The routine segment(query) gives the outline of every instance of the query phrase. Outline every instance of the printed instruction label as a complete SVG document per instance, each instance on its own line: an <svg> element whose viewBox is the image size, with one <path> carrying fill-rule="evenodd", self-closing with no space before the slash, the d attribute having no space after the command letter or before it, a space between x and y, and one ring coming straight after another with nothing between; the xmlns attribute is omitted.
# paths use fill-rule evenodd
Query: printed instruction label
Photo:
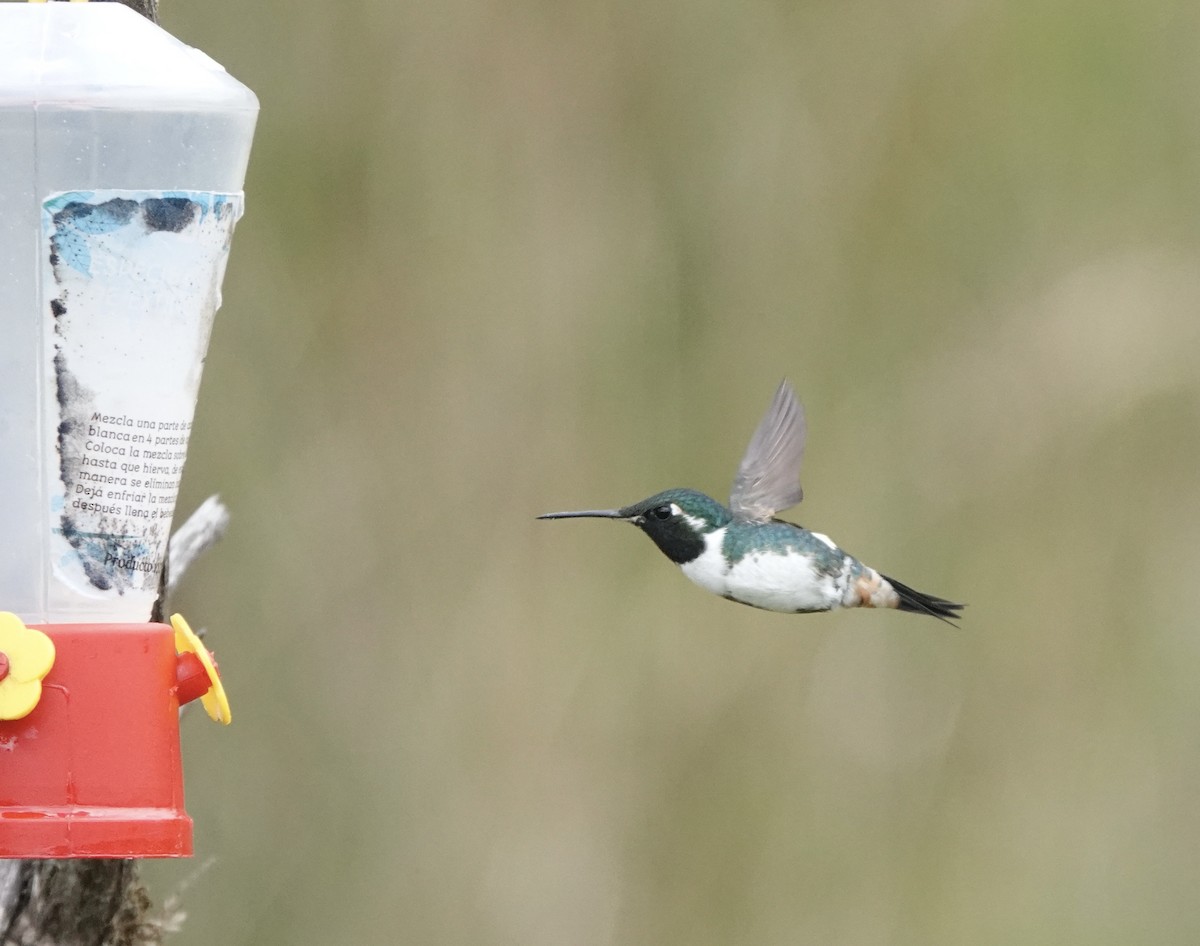
<svg viewBox="0 0 1200 946"><path fill-rule="evenodd" d="M56 573L66 584L86 592L156 591L164 561L206 348L220 293L233 228L242 211L241 194L104 190L58 193L43 202L43 288L46 301L47 407L51 509L52 554Z"/></svg>

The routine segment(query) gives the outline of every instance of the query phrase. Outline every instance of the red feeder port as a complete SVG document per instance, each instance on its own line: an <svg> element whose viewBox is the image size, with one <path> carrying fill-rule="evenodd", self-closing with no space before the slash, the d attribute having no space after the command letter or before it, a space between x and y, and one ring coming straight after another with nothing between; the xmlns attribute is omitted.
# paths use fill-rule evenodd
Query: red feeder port
<svg viewBox="0 0 1200 946"><path fill-rule="evenodd" d="M0 721L0 858L126 858L188 856L192 854L192 821L185 811L178 720L180 703L202 696L211 686L201 660L193 653L176 654L174 629L164 624L60 624L39 627L54 644L53 665L42 681L40 698L27 716ZM13 676L16 661L5 658Z"/></svg>

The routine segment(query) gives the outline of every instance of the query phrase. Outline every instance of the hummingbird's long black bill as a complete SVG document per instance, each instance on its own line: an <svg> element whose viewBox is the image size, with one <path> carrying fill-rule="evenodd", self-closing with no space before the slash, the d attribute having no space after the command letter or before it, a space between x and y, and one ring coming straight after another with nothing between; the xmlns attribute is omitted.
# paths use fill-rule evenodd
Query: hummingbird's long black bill
<svg viewBox="0 0 1200 946"><path fill-rule="evenodd" d="M540 515L535 518L539 519L587 518L604 518L621 519L626 518L620 510L610 509L612 510L593 510L558 512Z"/></svg>

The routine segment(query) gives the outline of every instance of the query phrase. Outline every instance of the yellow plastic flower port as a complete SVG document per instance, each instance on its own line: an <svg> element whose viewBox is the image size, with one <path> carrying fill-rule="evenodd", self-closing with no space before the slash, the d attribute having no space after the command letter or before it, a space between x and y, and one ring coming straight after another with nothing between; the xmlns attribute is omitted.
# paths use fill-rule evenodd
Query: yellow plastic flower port
<svg viewBox="0 0 1200 946"><path fill-rule="evenodd" d="M17 615L8 612L0 612L0 720L16 720L27 716L37 705L41 696L42 680L52 668L55 657L54 644L46 634L34 628L27 628Z"/></svg>
<svg viewBox="0 0 1200 946"><path fill-rule="evenodd" d="M175 632L175 647L179 654L194 654L202 665L211 685L200 698L203 706L212 720L228 725L232 720L229 702L211 655L183 617L179 614L173 614L170 620Z"/></svg>

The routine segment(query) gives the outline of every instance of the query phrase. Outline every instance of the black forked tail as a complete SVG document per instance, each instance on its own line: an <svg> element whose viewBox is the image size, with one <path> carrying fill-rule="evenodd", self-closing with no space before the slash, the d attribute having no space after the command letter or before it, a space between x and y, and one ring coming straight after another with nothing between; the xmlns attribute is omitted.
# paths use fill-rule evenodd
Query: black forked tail
<svg viewBox="0 0 1200 946"><path fill-rule="evenodd" d="M952 619L959 619L961 609L966 606L917 591L887 576L882 576L893 587L900 599L898 610L931 615L956 627Z"/></svg>

